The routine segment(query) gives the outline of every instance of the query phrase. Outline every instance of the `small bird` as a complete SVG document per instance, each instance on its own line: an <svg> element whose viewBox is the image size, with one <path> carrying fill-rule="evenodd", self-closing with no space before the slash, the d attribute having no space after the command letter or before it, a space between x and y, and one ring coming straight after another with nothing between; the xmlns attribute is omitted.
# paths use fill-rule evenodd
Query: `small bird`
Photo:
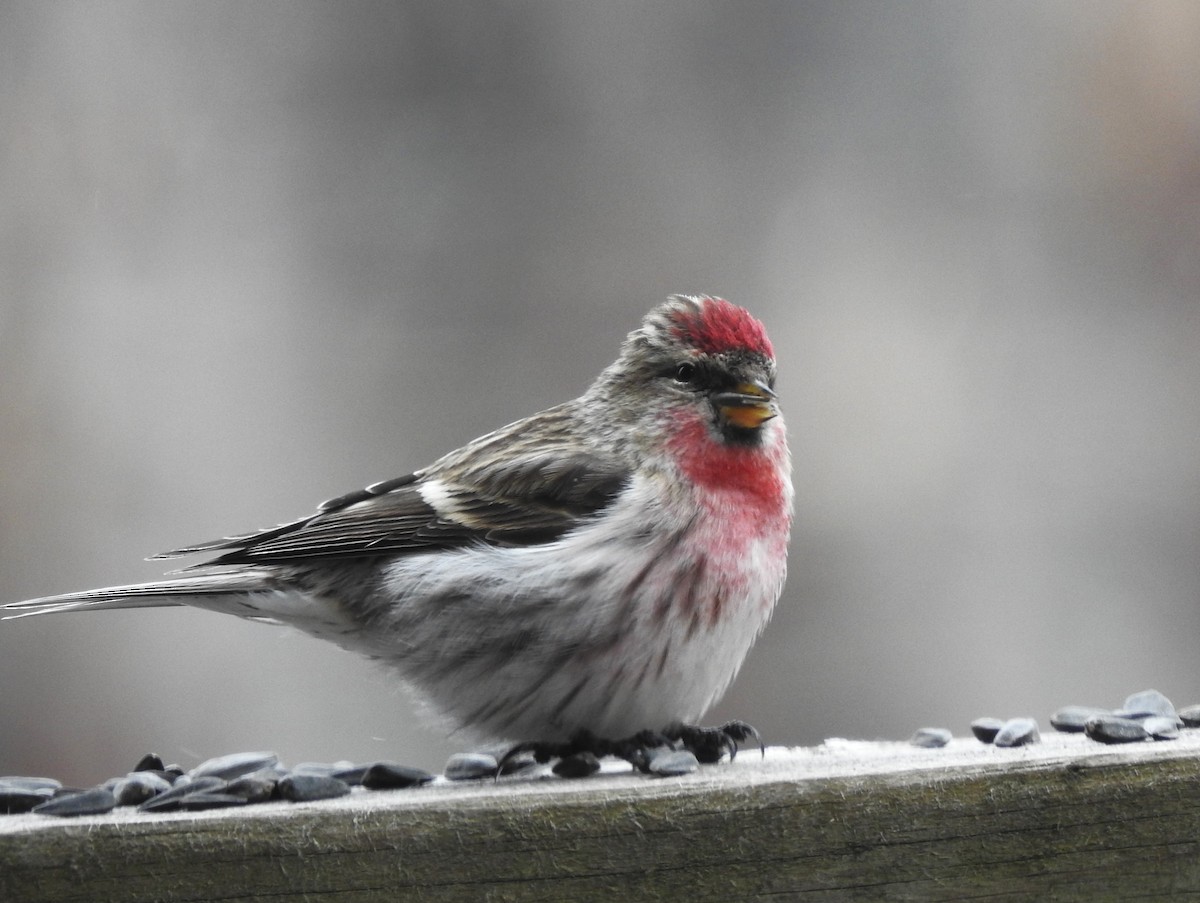
<svg viewBox="0 0 1200 903"><path fill-rule="evenodd" d="M156 559L207 553L214 557L157 581L47 597L1 606L9 618L50 612L188 605L263 622L289 625L385 664L453 727L483 739L564 744L583 736L616 739L693 724L723 695L772 612L784 586L793 497L789 448L776 400L774 351L762 325L745 310L719 297L677 295L651 311L624 342L619 356L581 396L489 433L444 456L426 468L325 502L310 516L266 530L173 550ZM753 729L732 723L733 747Z"/></svg>

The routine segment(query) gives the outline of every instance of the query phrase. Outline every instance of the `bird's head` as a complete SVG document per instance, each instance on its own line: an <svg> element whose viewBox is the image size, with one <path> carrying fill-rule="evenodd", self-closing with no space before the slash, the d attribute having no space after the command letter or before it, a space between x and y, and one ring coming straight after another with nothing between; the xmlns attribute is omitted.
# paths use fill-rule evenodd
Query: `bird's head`
<svg viewBox="0 0 1200 903"><path fill-rule="evenodd" d="M646 425L648 418L660 427L679 428L704 423L715 440L728 445L754 446L763 442L765 426L780 415L774 390L775 368L774 350L762 324L742 308L718 297L676 295L647 314L641 326L627 337L618 360L603 373L594 387L616 402L625 418Z"/></svg>

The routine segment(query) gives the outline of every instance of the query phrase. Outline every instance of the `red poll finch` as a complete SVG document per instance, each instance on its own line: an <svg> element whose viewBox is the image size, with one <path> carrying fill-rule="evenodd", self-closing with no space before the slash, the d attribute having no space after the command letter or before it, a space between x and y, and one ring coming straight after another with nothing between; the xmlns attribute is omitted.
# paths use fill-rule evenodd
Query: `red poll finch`
<svg viewBox="0 0 1200 903"><path fill-rule="evenodd" d="M582 734L615 739L696 721L722 696L771 613L784 583L792 503L789 452L773 389L776 361L763 326L743 309L716 297L672 296L626 338L619 356L581 396L485 435L416 472L326 502L308 517L260 532L182 548L160 558L210 552L216 556L160 581L48 597L2 606L11 617L48 612L186 605L297 628L384 663L454 725L486 738L564 741Z"/></svg>

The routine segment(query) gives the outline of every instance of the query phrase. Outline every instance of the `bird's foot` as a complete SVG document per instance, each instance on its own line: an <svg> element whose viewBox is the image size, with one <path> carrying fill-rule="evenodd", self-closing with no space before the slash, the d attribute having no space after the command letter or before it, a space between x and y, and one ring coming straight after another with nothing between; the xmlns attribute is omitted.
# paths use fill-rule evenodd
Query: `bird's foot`
<svg viewBox="0 0 1200 903"><path fill-rule="evenodd" d="M681 774L695 769L688 764L712 764L727 756L732 762L743 742L752 738L765 754L765 747L756 728L742 721L731 721L719 726L710 727L676 724L659 731L645 730L620 740L601 738L586 730L580 731L564 742L528 741L514 745L500 758L498 773L504 773L508 765L529 754L540 765L557 759L554 772L565 777L582 777L599 770L599 759L611 756L623 759L644 773Z"/></svg>
<svg viewBox="0 0 1200 903"><path fill-rule="evenodd" d="M682 748L691 751L701 763L710 764L718 761L727 753L731 762L736 756L742 743L752 738L760 748L760 753L765 755L765 746L758 731L748 723L738 720L733 720L715 727L702 727L691 725L678 725L665 731L667 737L681 744Z"/></svg>

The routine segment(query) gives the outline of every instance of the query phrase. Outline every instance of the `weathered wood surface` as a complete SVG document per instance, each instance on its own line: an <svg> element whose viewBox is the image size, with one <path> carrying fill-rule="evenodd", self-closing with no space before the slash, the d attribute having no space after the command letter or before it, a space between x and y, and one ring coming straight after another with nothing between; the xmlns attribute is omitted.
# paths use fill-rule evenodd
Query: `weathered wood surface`
<svg viewBox="0 0 1200 903"><path fill-rule="evenodd" d="M999 899L1200 899L1200 730L1176 741L1107 748L1077 736L1049 735L1039 747L1000 751L963 738L944 750L913 750L904 744L834 742L812 749L744 752L735 763L676 780L607 773L587 780L435 786L304 805L277 804L209 814L141 816L127 810L69 822L31 815L0 817L0 898L6 901L425 900L666 900L687 901L869 899L906 900Z"/></svg>

